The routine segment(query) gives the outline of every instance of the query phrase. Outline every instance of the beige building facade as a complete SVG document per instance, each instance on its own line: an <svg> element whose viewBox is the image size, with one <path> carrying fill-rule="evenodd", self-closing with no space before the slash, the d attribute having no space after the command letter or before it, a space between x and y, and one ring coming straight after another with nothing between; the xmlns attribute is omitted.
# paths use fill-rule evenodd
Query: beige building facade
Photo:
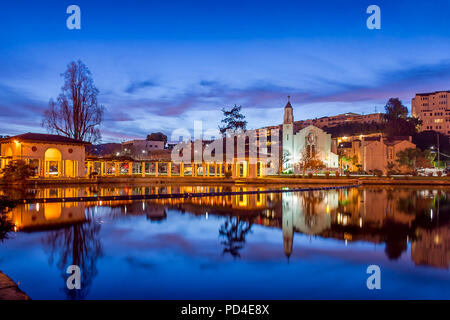
<svg viewBox="0 0 450 320"><path fill-rule="evenodd" d="M360 151L361 151L362 167L364 171L369 172L375 170L380 170L386 173L388 169L388 164L393 163L400 171L408 169L406 168L402 168L397 165L397 153L409 148L416 148L416 145L411 141L411 137L407 138L387 139L381 136L378 139L368 140L364 140L361 146Z"/></svg>
<svg viewBox="0 0 450 320"><path fill-rule="evenodd" d="M124 149L134 149L135 152L139 152L146 153L150 151L157 150L164 150L165 145L164 141L139 140L129 140L131 141L122 142L122 151L127 151Z"/></svg>
<svg viewBox="0 0 450 320"><path fill-rule="evenodd" d="M411 106L412 116L419 118L422 122L421 131L432 130L439 132L446 135L450 135L450 91L436 91L438 92L416 94L416 95L412 100Z"/></svg>
<svg viewBox="0 0 450 320"><path fill-rule="evenodd" d="M284 110L284 118L282 128L283 132L282 139L282 157L284 157L283 161L283 170L291 170L295 173L301 172L301 163L307 158L316 158L321 161L328 168L338 168L338 155L332 152L332 142L331 135L316 126L310 125L296 132L294 129L293 120L293 109L289 101Z"/></svg>
<svg viewBox="0 0 450 320"><path fill-rule="evenodd" d="M22 160L35 167L35 177L65 177L69 178L84 177L85 173L85 148L89 143L57 135L30 133L24 134L6 138L0 140L1 150L0 159L1 157L1 169L5 168L11 161Z"/></svg>

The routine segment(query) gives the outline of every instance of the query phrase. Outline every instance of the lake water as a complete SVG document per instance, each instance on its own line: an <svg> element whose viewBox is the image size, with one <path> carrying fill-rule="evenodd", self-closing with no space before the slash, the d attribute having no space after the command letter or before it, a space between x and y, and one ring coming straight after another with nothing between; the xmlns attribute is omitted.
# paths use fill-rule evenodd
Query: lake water
<svg viewBox="0 0 450 320"><path fill-rule="evenodd" d="M346 298L367 299L450 299L450 189L428 188L363 187L341 190L297 192L137 201L20 204L6 215L15 226L0 243L0 270L12 278L27 295L34 299L311 299ZM84 186L67 188L45 188L22 191L4 190L7 195L16 198L144 194L159 193L264 190L264 187L180 186L160 186L108 187ZM66 285L66 268L72 264L80 266L82 274L82 290L67 290ZM366 271L369 265L379 265L381 272L381 290L369 290L365 282L369 276Z"/></svg>

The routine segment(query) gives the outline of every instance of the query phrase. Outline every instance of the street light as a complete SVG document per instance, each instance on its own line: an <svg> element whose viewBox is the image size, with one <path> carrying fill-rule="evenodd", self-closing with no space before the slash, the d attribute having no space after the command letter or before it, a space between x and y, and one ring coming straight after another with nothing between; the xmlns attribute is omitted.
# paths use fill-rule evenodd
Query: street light
<svg viewBox="0 0 450 320"><path fill-rule="evenodd" d="M20 146L20 160L22 160L22 143L21 145L20 141L16 140L14 140L14 144L15 143L17 147Z"/></svg>

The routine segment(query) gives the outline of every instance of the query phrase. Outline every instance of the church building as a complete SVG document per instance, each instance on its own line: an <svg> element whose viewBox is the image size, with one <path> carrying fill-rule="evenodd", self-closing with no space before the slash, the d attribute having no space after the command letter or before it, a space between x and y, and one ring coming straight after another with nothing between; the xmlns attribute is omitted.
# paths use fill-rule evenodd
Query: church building
<svg viewBox="0 0 450 320"><path fill-rule="evenodd" d="M332 142L331 135L319 128L312 125L296 130L293 115L293 109L289 99L284 109L284 119L282 127L282 155L283 171L291 171L295 173L300 173L302 163L307 159L321 160L326 168L339 168L338 155L332 152L331 153Z"/></svg>

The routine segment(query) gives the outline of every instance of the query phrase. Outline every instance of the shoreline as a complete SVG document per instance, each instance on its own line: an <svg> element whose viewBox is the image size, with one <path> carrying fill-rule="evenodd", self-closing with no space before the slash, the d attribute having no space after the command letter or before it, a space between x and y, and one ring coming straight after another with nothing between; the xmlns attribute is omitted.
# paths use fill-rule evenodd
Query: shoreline
<svg viewBox="0 0 450 320"><path fill-rule="evenodd" d="M162 176L156 177L152 176L148 177L136 176L124 176L122 177L112 177L82 178L73 179L61 178L32 179L23 184L17 184L29 187L48 186L80 185L87 184L91 185L122 184L202 184L253 185L318 185L316 184L326 185L423 185L450 186L450 177L423 177L419 176L393 177L348 177L344 176L338 177L318 177L306 178L291 176L271 176L260 178L243 178L202 177L166 177ZM0 183L0 187L14 187L15 185Z"/></svg>
<svg viewBox="0 0 450 320"><path fill-rule="evenodd" d="M0 271L0 300L30 300L30 296L29 298L18 286L12 279Z"/></svg>

